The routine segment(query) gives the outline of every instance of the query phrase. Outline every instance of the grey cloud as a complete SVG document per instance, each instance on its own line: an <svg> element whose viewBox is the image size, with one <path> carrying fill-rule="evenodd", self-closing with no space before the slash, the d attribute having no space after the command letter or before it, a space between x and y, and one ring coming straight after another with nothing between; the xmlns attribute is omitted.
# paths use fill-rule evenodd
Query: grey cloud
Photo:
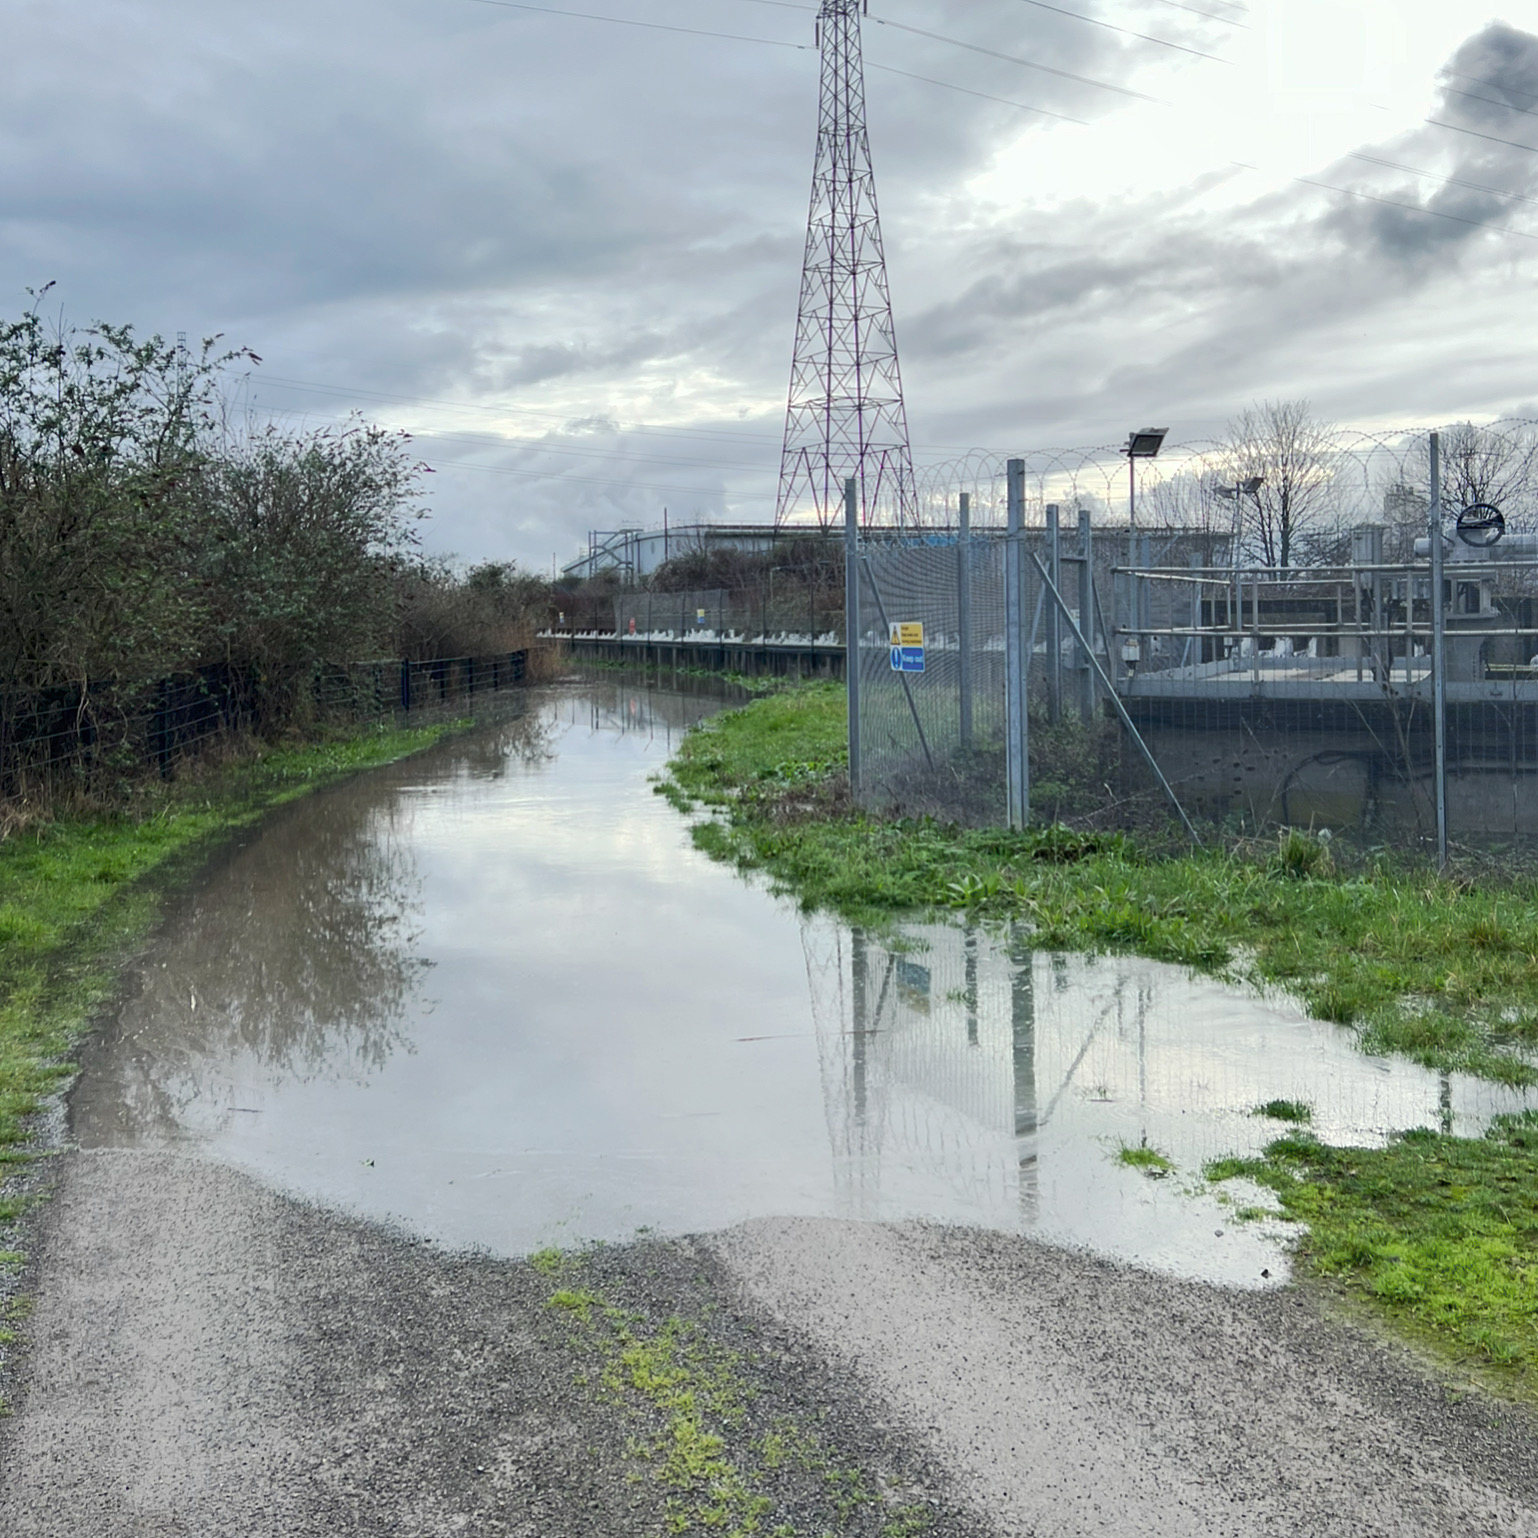
<svg viewBox="0 0 1538 1538"><path fill-rule="evenodd" d="M815 55L495 11L454 0L275 0L243 10L164 0L149 8L80 0L72 7L17 8L0 61L0 287L18 303L23 285L57 277L70 313L225 335L265 355L250 387L259 406L312 415L346 411L347 397L287 390L266 374L427 400L512 396L561 430L513 444L418 440L434 462L432 542L470 556L567 553L585 529L661 516L766 516L772 502L817 107ZM1060 209L1049 222L938 232L935 209L1034 119L1009 107L873 70L868 99L912 417L919 440L1021 442L1059 434L1097 438L1144 399L1229 416L1233 398L1273 392L1350 321L1444 279L1480 245L1460 235L1410 255L1418 226L1463 227L1406 212L1403 225L1299 191L1214 220L1185 199ZM1170 53L1012 0L882 0L878 14L1076 73L1124 83L1135 63ZM867 59L1078 117L1119 111L1120 97L871 23ZM627 0L623 13L809 44L811 15L713 0ZM1496 25L1464 44L1452 66L1490 80L1500 101L1532 84L1532 38ZM1140 30L1210 49L1224 29L1173 7L1122 8ZM1367 182L1402 200L1482 219L1486 195L1387 178ZM1451 152L1470 180L1512 187L1499 149L1470 142ZM621 400L626 418L654 409L698 437L610 433ZM1448 119L1473 128L1504 109L1447 96ZM699 423L678 403L690 388L702 395ZM740 417L742 438L711 431ZM418 427L443 420L423 404Z"/></svg>
<svg viewBox="0 0 1538 1538"><path fill-rule="evenodd" d="M1481 238L1480 225L1508 223L1516 200L1538 191L1538 155L1516 146L1538 141L1538 119L1527 111L1538 102L1538 38L1494 21L1460 45L1444 72L1440 100L1431 115L1436 121L1402 138L1384 158L1442 172L1449 180L1440 187L1380 169L1372 189L1376 195L1406 207L1396 208L1364 203L1338 208L1330 222L1345 240L1364 243L1391 260L1414 266L1440 262ZM1362 167L1349 163L1331 170L1353 173Z"/></svg>

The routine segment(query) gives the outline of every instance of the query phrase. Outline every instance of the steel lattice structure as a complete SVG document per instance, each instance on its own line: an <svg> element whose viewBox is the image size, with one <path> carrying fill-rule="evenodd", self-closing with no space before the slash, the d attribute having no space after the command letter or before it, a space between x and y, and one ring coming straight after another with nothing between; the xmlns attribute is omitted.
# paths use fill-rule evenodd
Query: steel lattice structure
<svg viewBox="0 0 1538 1538"><path fill-rule="evenodd" d="M821 0L818 22L821 69L819 123L798 319L776 512L776 525L811 515L823 529L841 517L844 481L853 475L859 483L861 521L912 522L916 512L915 485L866 121L860 20L864 0Z"/></svg>

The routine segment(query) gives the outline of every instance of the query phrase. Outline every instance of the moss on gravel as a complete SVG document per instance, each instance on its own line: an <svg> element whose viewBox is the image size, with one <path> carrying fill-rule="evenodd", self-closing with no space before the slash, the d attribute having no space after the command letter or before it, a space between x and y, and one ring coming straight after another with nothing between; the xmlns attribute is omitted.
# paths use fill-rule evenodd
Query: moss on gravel
<svg viewBox="0 0 1538 1538"><path fill-rule="evenodd" d="M580 1255L545 1251L531 1258L537 1270L560 1283L546 1305L568 1321L579 1360L577 1378L623 1415L631 1431L625 1449L633 1480L648 1483L660 1501L665 1534L721 1534L725 1538L916 1538L935 1531L940 1512L891 1472L879 1473L839 1453L823 1428L783 1404L767 1403L757 1354L726 1346L710 1329L709 1320L674 1311L661 1319L611 1301Z"/></svg>

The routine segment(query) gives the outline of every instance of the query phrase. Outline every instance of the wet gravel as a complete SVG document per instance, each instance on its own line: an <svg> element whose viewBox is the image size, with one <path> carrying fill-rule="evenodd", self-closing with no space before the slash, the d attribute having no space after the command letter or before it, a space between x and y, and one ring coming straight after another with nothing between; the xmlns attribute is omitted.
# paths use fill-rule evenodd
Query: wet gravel
<svg viewBox="0 0 1538 1538"><path fill-rule="evenodd" d="M555 1282L527 1263L444 1253L406 1237L277 1195L230 1168L169 1154L108 1151L68 1154L56 1163L57 1190L42 1216L17 1414L0 1433L0 1532L12 1538L181 1534L300 1538L313 1534L505 1534L528 1538L632 1538L662 1531L665 1490L626 1450L658 1426L604 1390L592 1352L548 1301ZM960 1538L979 1529L945 1505L945 1480L904 1435L873 1417L849 1375L829 1368L793 1328L746 1304L714 1254L692 1241L651 1241L593 1251L581 1264L581 1284L644 1322L681 1315L718 1350L735 1355L751 1395L738 1441L791 1422L814 1433L829 1463L785 1473L774 1518L798 1534L830 1531L826 1470L860 1468L869 1490L893 1494L858 1508L837 1531L876 1537L896 1506L928 1497L936 1538Z"/></svg>
<svg viewBox="0 0 1538 1538"><path fill-rule="evenodd" d="M782 1469L761 1532L886 1538L902 1510L922 1503L936 1538L1096 1534L1289 1535L1538 1534L1538 1438L1530 1412L1451 1387L1408 1355L1324 1313L1307 1289L1244 1294L1149 1275L1006 1236L959 1229L766 1219L715 1236L597 1248L554 1278L529 1263L454 1253L276 1194L231 1168L174 1154L104 1151L66 1154L51 1165L57 1189L40 1214L17 1414L0 1429L0 1532L11 1538L140 1535L505 1534L528 1538L637 1538L663 1532L667 1490L634 1454L662 1422L605 1387L599 1336L549 1304L553 1288L581 1288L617 1307L641 1336L678 1317L748 1388L736 1448L790 1425L814 1437L820 1456ZM838 1515L828 1478L857 1468L872 1499Z"/></svg>
<svg viewBox="0 0 1538 1538"><path fill-rule="evenodd" d="M990 1531L1005 1535L1297 1535L1301 1538L1410 1538L1414 1535L1538 1534L1538 1424L1530 1411L1454 1385L1403 1351L1332 1315L1318 1291L1297 1287L1250 1293L1156 1276L1000 1234L916 1225L895 1228L822 1220L768 1220L717 1237L715 1247L754 1304L789 1322L902 1423L925 1434L929 1451L957 1480Z"/></svg>

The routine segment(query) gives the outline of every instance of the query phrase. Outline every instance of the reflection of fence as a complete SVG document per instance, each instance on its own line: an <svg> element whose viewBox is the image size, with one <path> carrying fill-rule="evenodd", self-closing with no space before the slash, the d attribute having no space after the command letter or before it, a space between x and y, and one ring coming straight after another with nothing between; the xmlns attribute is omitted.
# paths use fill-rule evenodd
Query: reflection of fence
<svg viewBox="0 0 1538 1538"><path fill-rule="evenodd" d="M964 497L962 529L905 536L862 530L850 548L852 771L866 803L979 824L1053 820L1111 826L1190 811L1249 830L1274 823L1343 829L1392 840L1538 832L1538 536L1505 536L1477 518L1460 532L1439 520L1437 543L1370 523L1348 532L1344 561L1305 567L1245 564L1231 541L1201 530L1098 530L1081 510L1070 528L1049 505L1044 528L1025 528L1024 472L1013 462L1006 530L972 533Z"/></svg>
<svg viewBox="0 0 1538 1538"><path fill-rule="evenodd" d="M1332 1143L1373 1146L1401 1127L1432 1125L1476 1137L1493 1113L1519 1110L1534 1094L1362 1054L1349 1030L1302 1019L1288 1004L1236 995L1232 986L1141 958L1067 956L1034 951L1028 934L930 924L902 925L900 942L814 915L802 927L830 1145L843 1215L884 1222L917 1216L984 1223L1006 1230L1036 1225L1050 1235L1143 1258L1167 1249L1167 1222L1211 1235L1183 1196L1159 1210L1144 1178L1115 1159L1117 1144L1155 1146L1188 1172L1219 1156L1258 1151L1278 1128L1253 1112L1272 1098L1311 1106L1314 1128Z"/></svg>
<svg viewBox="0 0 1538 1538"><path fill-rule="evenodd" d="M236 733L260 731L276 719L361 720L441 707L523 681L528 653L521 651L490 656L414 661L372 661L319 670L278 692L255 671L223 665L140 683L113 682L0 694L0 797L9 799L73 784L101 784L151 769L167 775L179 760L196 755L214 741Z"/></svg>

